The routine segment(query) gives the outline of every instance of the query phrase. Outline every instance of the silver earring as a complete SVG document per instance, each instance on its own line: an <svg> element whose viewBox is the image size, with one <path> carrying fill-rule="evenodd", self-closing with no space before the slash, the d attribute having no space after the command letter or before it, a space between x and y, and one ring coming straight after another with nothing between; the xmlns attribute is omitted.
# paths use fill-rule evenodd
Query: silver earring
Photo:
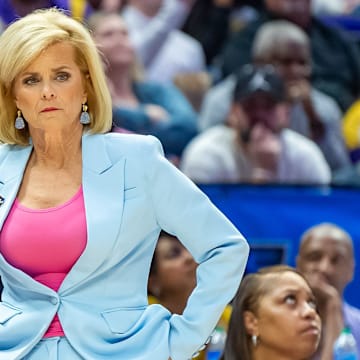
<svg viewBox="0 0 360 360"><path fill-rule="evenodd" d="M21 130L25 128L25 122L22 116L21 110L17 110L17 116L15 120L15 125L14 125L16 129Z"/></svg>
<svg viewBox="0 0 360 360"><path fill-rule="evenodd" d="M251 338L253 346L256 347L258 342L258 338L257 335L252 335Z"/></svg>
<svg viewBox="0 0 360 360"><path fill-rule="evenodd" d="M90 124L90 116L88 112L87 113L88 106L86 104L82 104L82 111L80 117L80 123L84 125L86 125Z"/></svg>

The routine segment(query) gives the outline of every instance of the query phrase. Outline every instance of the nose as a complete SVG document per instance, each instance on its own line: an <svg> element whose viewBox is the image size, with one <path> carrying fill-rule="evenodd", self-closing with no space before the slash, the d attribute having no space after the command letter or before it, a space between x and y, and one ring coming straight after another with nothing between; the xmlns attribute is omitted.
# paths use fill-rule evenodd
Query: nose
<svg viewBox="0 0 360 360"><path fill-rule="evenodd" d="M44 93L43 92L42 97L44 100L51 99L55 97L55 94L54 93L50 93L46 94L48 93Z"/></svg>
<svg viewBox="0 0 360 360"><path fill-rule="evenodd" d="M315 319L317 315L317 312L314 306L314 305L307 303L309 302L304 302L304 304L302 308L302 312L301 315L305 318L311 319Z"/></svg>
<svg viewBox="0 0 360 360"><path fill-rule="evenodd" d="M42 99L45 100L49 100L55 98L55 93L53 89L50 85L46 84L45 84L42 89Z"/></svg>
<svg viewBox="0 0 360 360"><path fill-rule="evenodd" d="M328 258L325 257L321 259L318 264L318 270L322 272L323 274L327 274L331 273L333 268L331 262Z"/></svg>

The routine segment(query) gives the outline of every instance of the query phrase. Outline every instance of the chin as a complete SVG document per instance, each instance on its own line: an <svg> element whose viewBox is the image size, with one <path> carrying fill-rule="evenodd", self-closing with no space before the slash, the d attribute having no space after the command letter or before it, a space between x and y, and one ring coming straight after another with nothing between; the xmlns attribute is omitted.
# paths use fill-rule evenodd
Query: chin
<svg viewBox="0 0 360 360"><path fill-rule="evenodd" d="M303 344L303 346L294 348L296 349L292 349L293 353L292 359L300 359L298 360L305 359L310 359L312 355L316 352L317 346L317 342L315 343L311 343Z"/></svg>

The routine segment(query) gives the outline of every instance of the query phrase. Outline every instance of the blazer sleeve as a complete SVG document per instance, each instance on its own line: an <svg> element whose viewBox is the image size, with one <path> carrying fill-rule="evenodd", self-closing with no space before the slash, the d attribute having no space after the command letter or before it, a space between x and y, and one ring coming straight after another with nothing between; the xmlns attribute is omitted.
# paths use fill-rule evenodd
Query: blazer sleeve
<svg viewBox="0 0 360 360"><path fill-rule="evenodd" d="M170 320L170 326L169 343L171 359L177 360L191 359L206 341L213 330L225 307L232 299L238 287L244 272L249 252L249 247L243 236L227 218L216 208L202 191L181 172L163 157L160 142L152 136L148 136L149 144L143 155L146 160L148 187L159 226L168 232L176 235L193 256L199 265L197 271L197 285L190 297L182 315L173 314Z"/></svg>

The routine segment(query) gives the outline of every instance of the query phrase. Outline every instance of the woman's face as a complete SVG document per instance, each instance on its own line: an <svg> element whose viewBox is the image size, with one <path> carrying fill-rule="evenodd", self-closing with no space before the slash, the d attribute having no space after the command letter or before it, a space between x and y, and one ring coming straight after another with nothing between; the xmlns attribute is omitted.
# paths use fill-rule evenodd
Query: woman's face
<svg viewBox="0 0 360 360"><path fill-rule="evenodd" d="M58 131L62 129L69 131L81 128L81 125L79 121L82 105L87 99L83 76L78 66L75 61L75 51L72 45L68 43L58 43L49 47L40 54L24 71L19 74L15 80L13 90L16 105L22 112L23 116L28 123L30 132L34 130L49 131Z"/></svg>
<svg viewBox="0 0 360 360"><path fill-rule="evenodd" d="M161 292L190 292L196 287L196 272L197 264L187 249L176 239L166 236L161 236L157 245L156 252L156 274L152 275L154 282Z"/></svg>
<svg viewBox="0 0 360 360"><path fill-rule="evenodd" d="M126 24L120 16L116 14L110 14L100 22L97 25L93 35L98 47L105 57L106 61L113 66L128 66L132 65L135 59L135 52L129 36Z"/></svg>
<svg viewBox="0 0 360 360"><path fill-rule="evenodd" d="M270 290L260 299L257 317L258 331L259 342L256 349L264 354L277 354L287 355L287 358L296 359L305 359L315 352L320 338L321 326L320 318L317 312L314 297L309 287L303 278L299 275L290 271L282 274L268 275L268 281L271 285Z"/></svg>

